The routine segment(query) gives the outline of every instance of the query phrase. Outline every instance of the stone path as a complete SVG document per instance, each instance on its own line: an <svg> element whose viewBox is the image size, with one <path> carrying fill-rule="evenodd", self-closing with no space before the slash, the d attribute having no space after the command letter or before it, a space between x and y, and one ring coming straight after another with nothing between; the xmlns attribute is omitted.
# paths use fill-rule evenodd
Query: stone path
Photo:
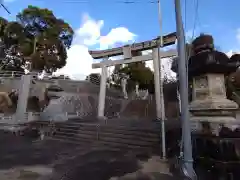
<svg viewBox="0 0 240 180"><path fill-rule="evenodd" d="M133 152L110 150L103 147L97 147L93 145L88 145L78 146L51 140L33 142L29 139L21 137L16 137L10 134L6 134L0 131L0 179L3 180L115 180L151 180L157 179L162 180L174 180L174 177L168 172L168 168L160 161L158 157L147 158L143 160Z"/></svg>
<svg viewBox="0 0 240 180"><path fill-rule="evenodd" d="M109 180L180 180L180 178L174 176L169 172L169 168L167 163L159 159L159 157L154 156L149 159L150 160L144 161L140 161L139 163L141 167L138 171L131 173L126 174L120 177L113 177Z"/></svg>
<svg viewBox="0 0 240 180"><path fill-rule="evenodd" d="M46 177L52 174L53 170L51 167L37 166L31 166L27 167L21 166L23 167L19 167L6 170L0 170L0 179L3 180L36 180L41 179L41 178L46 176Z"/></svg>

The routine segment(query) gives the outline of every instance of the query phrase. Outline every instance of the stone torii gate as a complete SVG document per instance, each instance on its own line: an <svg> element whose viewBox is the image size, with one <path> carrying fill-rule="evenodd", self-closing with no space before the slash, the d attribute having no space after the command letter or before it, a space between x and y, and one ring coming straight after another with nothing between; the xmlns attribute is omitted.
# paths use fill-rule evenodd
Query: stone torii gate
<svg viewBox="0 0 240 180"><path fill-rule="evenodd" d="M92 68L102 68L100 89L98 107L98 118L104 118L105 99L106 93L107 69L107 67L116 65L121 64L126 64L136 62L153 60L154 70L155 92L156 98L156 105L157 119L161 119L161 108L160 83L160 67L159 63L160 61L160 57L163 58L177 56L177 50L161 51L159 50L160 42L160 37L149 41L137 43L130 45L123 46L118 48L115 48L104 50L89 51L89 54L95 59L103 59L103 61L99 63L92 64ZM167 35L163 36L163 47L170 45L175 44L176 39L176 33L172 33ZM118 60L108 60L109 57L117 56L122 54L125 58ZM152 52L146 55L142 55L141 51L152 50Z"/></svg>

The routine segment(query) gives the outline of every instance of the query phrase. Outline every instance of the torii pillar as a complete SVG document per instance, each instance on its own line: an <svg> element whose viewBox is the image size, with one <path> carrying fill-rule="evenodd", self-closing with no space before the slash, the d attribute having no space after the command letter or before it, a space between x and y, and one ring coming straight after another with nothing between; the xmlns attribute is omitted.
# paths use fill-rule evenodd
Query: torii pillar
<svg viewBox="0 0 240 180"><path fill-rule="evenodd" d="M103 119L105 118L104 114L105 106L106 88L107 76L107 67L106 65L102 65L101 77L100 84L99 100L98 103L98 118ZM104 59L105 62L108 59Z"/></svg>
<svg viewBox="0 0 240 180"><path fill-rule="evenodd" d="M98 118L101 119L105 119L104 113L105 107L106 88L107 74L107 66L103 64L101 68L102 68L101 74L100 89L99 95L98 108ZM131 46L128 45L123 47L123 55L124 59L132 59L132 57L142 56L142 52L140 51L133 51L131 50ZM103 61L103 63L108 61L108 58L104 58Z"/></svg>

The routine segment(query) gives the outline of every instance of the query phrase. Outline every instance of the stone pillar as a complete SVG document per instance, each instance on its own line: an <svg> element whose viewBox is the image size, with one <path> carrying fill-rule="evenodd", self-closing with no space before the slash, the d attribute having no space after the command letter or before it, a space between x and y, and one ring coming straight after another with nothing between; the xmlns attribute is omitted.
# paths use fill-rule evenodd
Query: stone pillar
<svg viewBox="0 0 240 180"><path fill-rule="evenodd" d="M208 74L193 77L193 86L192 101L190 104L190 110L192 114L190 119L193 131L202 131L203 129L202 124L207 122L209 123L212 131L215 135L218 135L220 129L220 125L229 126L236 124L235 113L238 107L236 103L226 98L226 94L225 79L223 74L208 73Z"/></svg>
<svg viewBox="0 0 240 180"><path fill-rule="evenodd" d="M135 92L137 97L140 97L139 90L139 85L138 82L135 86Z"/></svg>
<svg viewBox="0 0 240 180"><path fill-rule="evenodd" d="M123 49L123 53L124 59L131 59L132 57L132 53L131 48L128 44L128 46L124 46Z"/></svg>
<svg viewBox="0 0 240 180"><path fill-rule="evenodd" d="M98 118L104 118L105 101L106 93L106 89L107 73L107 68L108 67L104 66L102 68L101 78L100 87L99 97L98 108Z"/></svg>
<svg viewBox="0 0 240 180"><path fill-rule="evenodd" d="M31 75L23 75L21 78L21 82L20 84L18 96L18 100L16 114L16 120L20 122L22 122L24 121L26 116L25 115L27 111L28 99L30 90L31 80L32 80Z"/></svg>
<svg viewBox="0 0 240 180"><path fill-rule="evenodd" d="M124 99L128 99L128 94L126 89L127 83L127 79L128 79L124 74L124 77L122 77L121 83L123 95L124 97Z"/></svg>
<svg viewBox="0 0 240 180"><path fill-rule="evenodd" d="M161 92L160 87L160 75L161 71L160 73L159 57L159 50L158 48L154 48L153 51L153 60L154 76L155 92L156 106L157 118L160 119L161 119L161 101L160 90Z"/></svg>

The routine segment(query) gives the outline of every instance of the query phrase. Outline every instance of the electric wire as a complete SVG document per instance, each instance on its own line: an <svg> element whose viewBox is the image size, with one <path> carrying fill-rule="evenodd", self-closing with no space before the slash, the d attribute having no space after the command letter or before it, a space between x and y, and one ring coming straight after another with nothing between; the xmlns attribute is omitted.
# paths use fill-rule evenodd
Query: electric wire
<svg viewBox="0 0 240 180"><path fill-rule="evenodd" d="M101 4L105 4L103 3L110 4L157 4L158 2L158 0L112 0L110 1L101 1ZM72 4L76 3L77 4L87 4L96 3L96 1L92 0L59 0L58 3L63 3ZM34 0L39 2L45 1L43 0Z"/></svg>
<svg viewBox="0 0 240 180"><path fill-rule="evenodd" d="M187 26L187 0L184 0L184 21L185 25L184 29L186 30Z"/></svg>
<svg viewBox="0 0 240 180"><path fill-rule="evenodd" d="M11 13L5 5L1 2L0 5L1 3L1 5L8 14L12 14Z"/></svg>
<svg viewBox="0 0 240 180"><path fill-rule="evenodd" d="M195 8L194 9L195 12L193 25L192 38L190 39L193 39L195 35L195 31L197 23L198 18L198 14L199 2L198 0L195 0L194 3Z"/></svg>

